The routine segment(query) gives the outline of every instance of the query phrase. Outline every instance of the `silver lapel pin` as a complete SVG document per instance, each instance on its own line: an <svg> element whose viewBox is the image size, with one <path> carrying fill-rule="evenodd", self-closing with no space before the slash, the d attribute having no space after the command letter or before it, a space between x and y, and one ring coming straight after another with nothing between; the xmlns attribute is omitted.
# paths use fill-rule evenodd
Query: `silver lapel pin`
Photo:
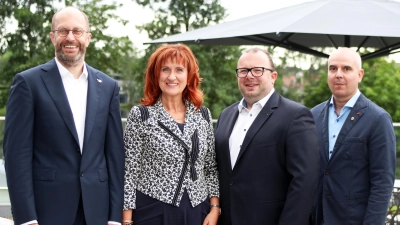
<svg viewBox="0 0 400 225"><path fill-rule="evenodd" d="M97 79L98 82L101 83L102 83L102 80L101 79Z"/></svg>

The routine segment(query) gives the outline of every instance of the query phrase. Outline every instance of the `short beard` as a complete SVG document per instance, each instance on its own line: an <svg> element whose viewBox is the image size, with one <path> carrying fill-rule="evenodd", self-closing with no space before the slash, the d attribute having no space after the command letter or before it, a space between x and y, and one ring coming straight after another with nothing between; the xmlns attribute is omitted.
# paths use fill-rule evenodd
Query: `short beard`
<svg viewBox="0 0 400 225"><path fill-rule="evenodd" d="M75 57L71 57L67 56L63 53L62 48L59 46L56 50L56 56L59 61L63 64L68 67L74 67L78 66L81 61L82 61L86 51L86 49L79 48L81 49Z"/></svg>

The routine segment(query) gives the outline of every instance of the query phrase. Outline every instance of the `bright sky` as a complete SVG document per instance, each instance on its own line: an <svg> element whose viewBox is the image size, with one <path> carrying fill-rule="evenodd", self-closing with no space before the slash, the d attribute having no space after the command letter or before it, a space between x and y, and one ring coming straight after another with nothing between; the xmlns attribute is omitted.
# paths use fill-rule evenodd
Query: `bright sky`
<svg viewBox="0 0 400 225"><path fill-rule="evenodd" d="M140 34L135 28L136 25L147 23L153 20L153 15L150 10L146 10L139 6L132 0L124 0L124 7L118 10L118 15L130 21L126 27L116 24L112 24L110 31L111 31L118 36L123 36L128 35L134 44L139 49L143 49L147 46L142 43L149 40L146 33L144 32ZM226 8L229 15L225 20L225 22L234 20L249 16L282 8L306 2L312 0L220 0L221 5Z"/></svg>
<svg viewBox="0 0 400 225"><path fill-rule="evenodd" d="M153 12L140 6L133 0L116 0L124 3L124 6L118 10L117 14L124 19L129 20L129 23L125 27L115 22L110 22L107 33L117 36L129 36L135 47L141 50L145 49L147 45L143 45L143 43L149 41L149 39L146 32L140 33L135 26L147 23L153 20L154 16ZM242 18L291 6L316 0L220 0L221 5L227 9L228 16L224 22L226 22ZM395 61L400 62L400 52L391 56L390 59L394 59ZM7 29L15 29L16 24L13 23L13 21L9 21ZM105 2L110 1L112 0L105 0Z"/></svg>
<svg viewBox="0 0 400 225"><path fill-rule="evenodd" d="M146 32L139 33L135 27L136 25L140 25L152 21L154 17L152 12L140 6L138 6L134 0L123 0L124 7L118 10L118 13L121 17L130 21L126 27L116 24L112 24L110 30L115 35L120 36L124 36L128 35L135 47L141 50L145 49L147 45L143 45L144 42L149 41ZM227 9L228 16L224 22L226 22L242 18L287 7L315 0L220 0L221 5ZM400 52L391 56L390 59L394 59L395 61L400 62Z"/></svg>

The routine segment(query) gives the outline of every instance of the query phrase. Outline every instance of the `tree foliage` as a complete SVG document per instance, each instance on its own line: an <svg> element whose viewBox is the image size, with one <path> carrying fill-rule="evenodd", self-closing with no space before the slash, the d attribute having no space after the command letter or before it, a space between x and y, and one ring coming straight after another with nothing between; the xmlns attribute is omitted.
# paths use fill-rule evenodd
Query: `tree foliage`
<svg viewBox="0 0 400 225"><path fill-rule="evenodd" d="M155 15L154 20L148 23L137 26L138 29L147 33L150 39L156 39L171 35L176 34L211 25L221 22L226 16L226 10L220 5L219 0L195 0L191 1L173 0L135 0L138 4L153 10ZM237 81L235 77L235 71L237 60L240 55L240 47L215 46L189 45L198 60L202 82L201 87L205 94L205 105L210 108L214 119L218 116L222 109L240 99L240 93L237 87ZM144 56L141 60L140 67L134 70L141 71L141 75L134 74L134 79L138 82L143 82L145 69L148 58L158 45L149 45ZM138 104L140 99L132 100L132 104Z"/></svg>
<svg viewBox="0 0 400 225"><path fill-rule="evenodd" d="M364 76L362 81L359 85L360 91L368 98L375 103L386 110L392 117L393 121L400 121L400 90L399 86L400 82L400 67L396 65L394 61L389 62L385 57L378 58L367 60L363 62ZM310 75L309 83L305 87L303 98L304 103L307 107L311 108L318 104L327 100L332 95L327 83L327 64L325 63L317 66L317 68L307 71Z"/></svg>
<svg viewBox="0 0 400 225"><path fill-rule="evenodd" d="M396 65L394 61L389 61L383 57L370 60L363 62L363 68L365 72L363 80L360 84L360 88L361 92L378 105L386 110L392 117L393 121L400 121L400 87L399 89L400 81L400 67Z"/></svg>
<svg viewBox="0 0 400 225"><path fill-rule="evenodd" d="M87 50L85 61L90 65L100 70L110 73L119 73L125 69L121 65L122 59L129 57L133 50L131 41L126 37L114 37L103 32L108 28L107 22L112 19L124 24L128 22L122 19L116 14L116 10L123 5L113 2L110 4L103 4L103 0L2 0L2 7L0 10L0 41L1 45L0 54L1 58L0 63L5 63L0 66L3 70L0 74L1 85L0 96L0 107L4 107L13 76L19 72L46 62L54 57L54 49L49 37L51 21L52 17L57 10L62 8L67 5L75 6L81 9L88 15L91 28L92 40L90 45ZM6 21L15 21L17 25L16 29L6 31Z"/></svg>

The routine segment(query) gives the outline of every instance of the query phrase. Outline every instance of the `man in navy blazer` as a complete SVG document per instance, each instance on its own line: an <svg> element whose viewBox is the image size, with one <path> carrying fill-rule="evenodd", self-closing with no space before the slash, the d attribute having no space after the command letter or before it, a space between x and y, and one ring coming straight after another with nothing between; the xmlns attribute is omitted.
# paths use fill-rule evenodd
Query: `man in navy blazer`
<svg viewBox="0 0 400 225"><path fill-rule="evenodd" d="M308 225L313 204L318 180L319 159L316 129L310 111L305 107L281 96L275 92L274 86L277 76L271 57L268 52L258 48L251 48L244 52L240 58L236 69L239 89L243 95L243 99L224 110L219 117L215 132L217 161L220 178L220 191L221 213L218 225L287 225L291 224L302 225Z"/></svg>
<svg viewBox="0 0 400 225"><path fill-rule="evenodd" d="M85 64L84 59L85 52L90 42L91 37L87 15L74 7L67 7L57 12L53 17L50 37L55 49L56 58L47 63L20 73L15 76L11 88L7 106L4 143L5 166L14 224L67 225L93 225L120 224L122 216L123 195L124 157L123 139L119 103L119 90L117 82L101 72Z"/></svg>
<svg viewBox="0 0 400 225"><path fill-rule="evenodd" d="M313 212L313 220L315 225L359 224L370 225L384 224L393 187L395 174L396 142L391 117L387 112L369 100L359 91L358 86L364 76L360 54L348 48L339 48L330 55L328 62L328 84L333 96L329 100L318 105L311 110L316 123L319 144L321 168L315 208Z"/></svg>

